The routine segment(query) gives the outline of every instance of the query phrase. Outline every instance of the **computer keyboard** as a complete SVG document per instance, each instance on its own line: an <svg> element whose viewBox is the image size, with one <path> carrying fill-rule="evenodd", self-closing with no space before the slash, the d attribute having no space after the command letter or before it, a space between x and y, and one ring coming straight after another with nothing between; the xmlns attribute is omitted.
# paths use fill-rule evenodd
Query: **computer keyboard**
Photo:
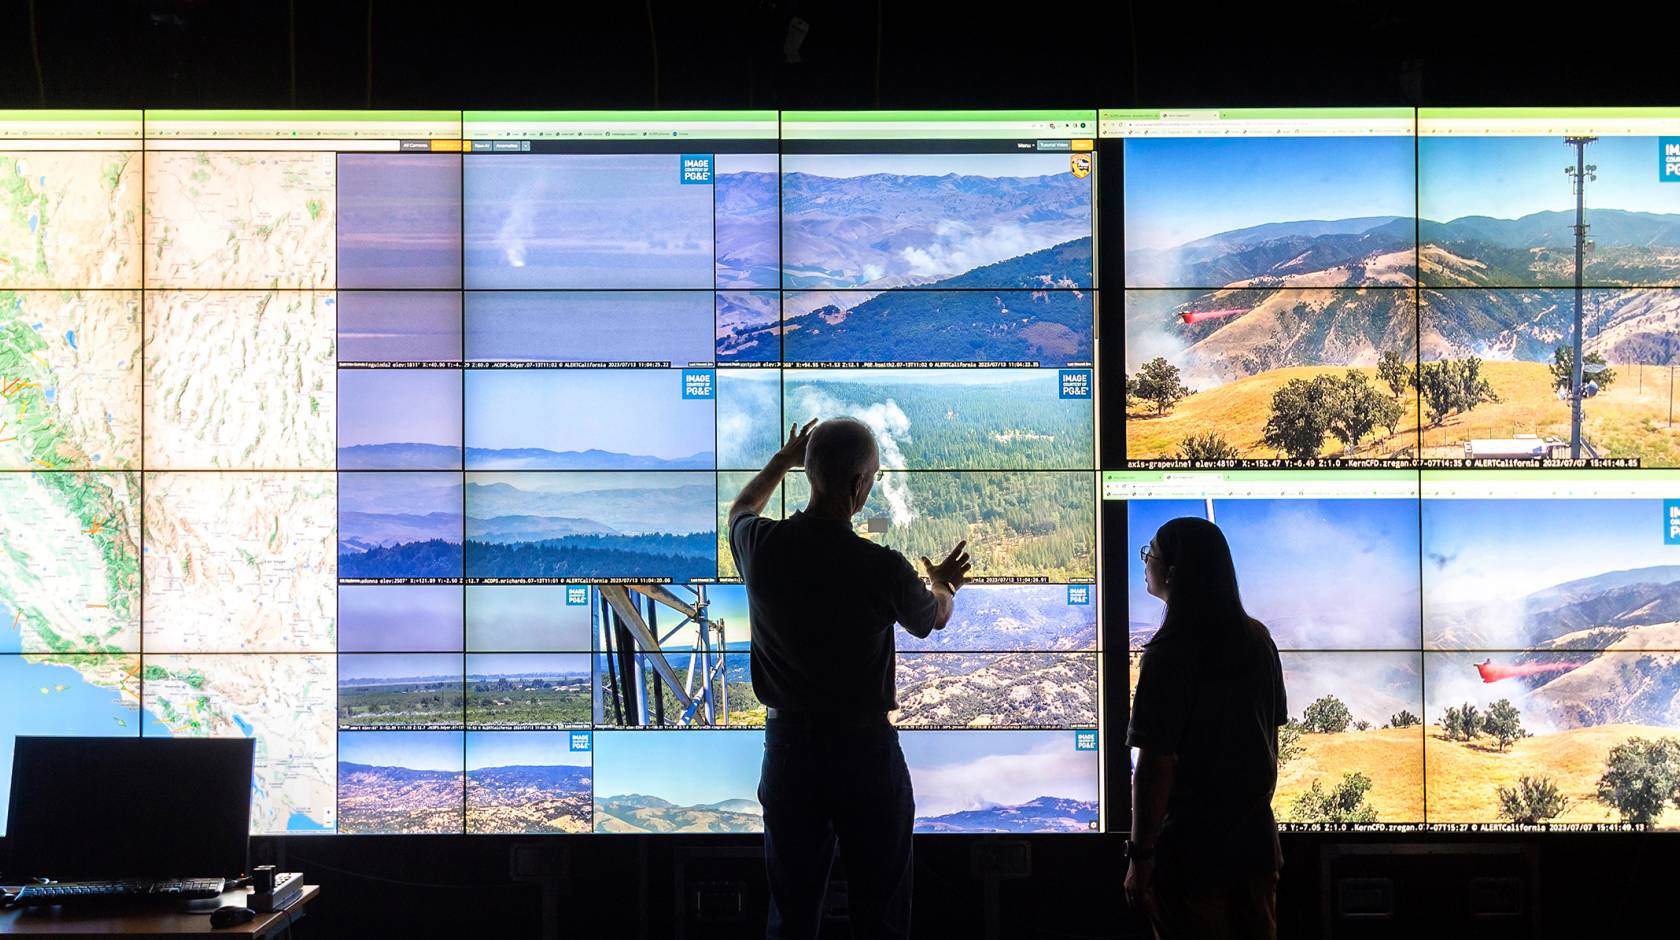
<svg viewBox="0 0 1680 940"><path fill-rule="evenodd" d="M25 885L12 900L11 904L23 906L69 904L110 900L186 900L214 898L225 890L225 880L220 878L195 879L143 880L123 880L80 882L61 882Z"/></svg>

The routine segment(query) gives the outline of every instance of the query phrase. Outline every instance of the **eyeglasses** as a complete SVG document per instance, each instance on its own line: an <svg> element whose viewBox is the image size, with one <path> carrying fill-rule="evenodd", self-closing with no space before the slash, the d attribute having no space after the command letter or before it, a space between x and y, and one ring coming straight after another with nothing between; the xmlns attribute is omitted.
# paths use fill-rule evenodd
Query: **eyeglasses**
<svg viewBox="0 0 1680 940"><path fill-rule="evenodd" d="M1146 564L1152 561L1156 556L1151 552L1149 545L1145 544L1139 548L1139 557Z"/></svg>
<svg viewBox="0 0 1680 940"><path fill-rule="evenodd" d="M878 469L875 475L875 482L881 482L884 478L884 470Z"/></svg>

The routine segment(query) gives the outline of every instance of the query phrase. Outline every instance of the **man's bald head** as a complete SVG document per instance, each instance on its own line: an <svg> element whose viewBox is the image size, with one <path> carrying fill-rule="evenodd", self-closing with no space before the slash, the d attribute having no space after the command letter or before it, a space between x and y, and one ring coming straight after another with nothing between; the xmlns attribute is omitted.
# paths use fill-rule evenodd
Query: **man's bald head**
<svg viewBox="0 0 1680 940"><path fill-rule="evenodd" d="M823 421L812 430L807 446L804 463L806 472L814 491L838 495L848 493L861 476L871 478L878 467L878 450L874 436L868 426L854 418L840 417Z"/></svg>

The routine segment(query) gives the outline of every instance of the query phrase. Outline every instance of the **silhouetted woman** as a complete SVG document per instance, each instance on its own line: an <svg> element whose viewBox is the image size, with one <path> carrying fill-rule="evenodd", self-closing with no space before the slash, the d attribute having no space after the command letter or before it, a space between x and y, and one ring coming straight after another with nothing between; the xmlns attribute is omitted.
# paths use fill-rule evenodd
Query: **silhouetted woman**
<svg viewBox="0 0 1680 940"><path fill-rule="evenodd" d="M1138 754L1133 779L1132 837L1125 846L1129 864L1124 886L1129 903L1148 911L1158 938L1276 937L1276 884L1282 859L1271 804L1277 776L1278 727L1288 719L1279 655L1266 627L1244 611L1228 542L1215 524L1195 517L1168 520L1142 550L1147 590L1167 605L1162 625L1146 646L1139 666L1127 742Z"/></svg>

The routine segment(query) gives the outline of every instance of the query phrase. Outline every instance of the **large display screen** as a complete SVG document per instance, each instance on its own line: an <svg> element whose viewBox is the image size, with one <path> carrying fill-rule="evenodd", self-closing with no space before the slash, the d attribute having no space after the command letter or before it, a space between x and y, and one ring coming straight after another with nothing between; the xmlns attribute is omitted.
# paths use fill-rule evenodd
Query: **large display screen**
<svg viewBox="0 0 1680 940"><path fill-rule="evenodd" d="M857 531L915 558L970 540L975 576L948 628L924 641L901 635L897 722L917 791L919 832L1087 832L1101 828L1095 113L455 112L134 112L0 113L0 508L9 546L0 563L0 788L15 734L247 735L257 739L253 831L366 833L751 832L762 828L756 795L765 713L751 685L751 623L721 522L732 499L798 420L852 414L875 430L885 471ZM803 506L806 481L795 473L769 511Z"/></svg>
<svg viewBox="0 0 1680 940"><path fill-rule="evenodd" d="M1164 610L1145 589L1138 551L1167 519L1188 515L1215 521L1230 539L1247 609L1268 626L1280 651L1289 707L1273 809L1283 827L1299 830L1680 829L1680 677L1680 609L1680 433L1673 420L1679 362L1680 111L1660 109L1103 110L1100 149L1119 205L1105 208L1106 268L1124 281L1124 356L1109 358L1108 389L1125 388L1123 441L1105 451L1106 549L1117 577L1121 550L1128 568L1125 604L1133 677Z"/></svg>

